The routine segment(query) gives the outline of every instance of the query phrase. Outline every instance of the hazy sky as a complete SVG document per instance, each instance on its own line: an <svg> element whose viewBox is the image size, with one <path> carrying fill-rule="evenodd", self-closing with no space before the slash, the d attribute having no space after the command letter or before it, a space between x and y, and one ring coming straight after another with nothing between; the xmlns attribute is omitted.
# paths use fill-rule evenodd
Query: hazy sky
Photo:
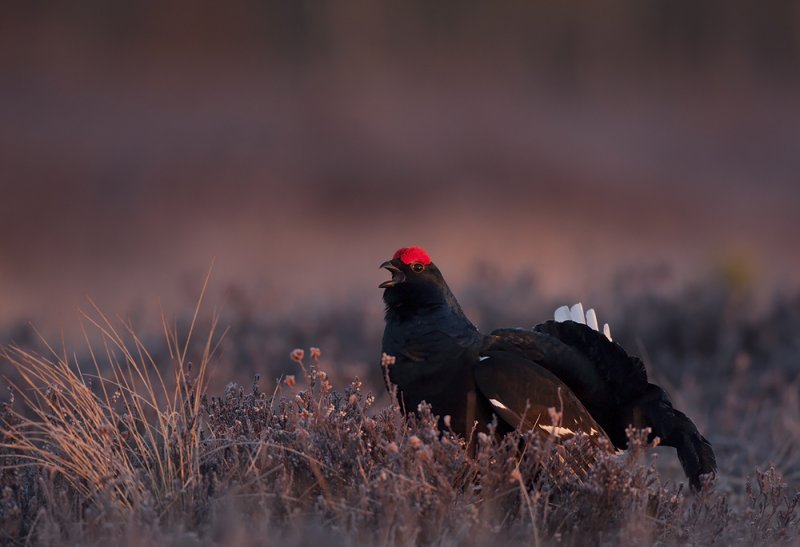
<svg viewBox="0 0 800 547"><path fill-rule="evenodd" d="M632 2L615 2L601 12L536 3L501 13L449 2L434 10L418 4L375 3L317 11L309 4L236 3L221 13L213 3L150 8L90 2L81 8L45 4L17 8L0 25L0 321L20 316L42 322L70 310L88 294L117 312L138 299L184 305L214 256L217 287L240 285L264 306L284 309L304 303L377 297L378 264L401 245L422 244L457 286L477 260L511 272L533 269L546 290L582 295L626 268L666 263L680 277L732 265L748 270L759 287L797 286L800 259L794 249L800 186L800 119L797 22L775 6L755 20L743 4L720 19L701 9L657 4L639 11Z"/></svg>

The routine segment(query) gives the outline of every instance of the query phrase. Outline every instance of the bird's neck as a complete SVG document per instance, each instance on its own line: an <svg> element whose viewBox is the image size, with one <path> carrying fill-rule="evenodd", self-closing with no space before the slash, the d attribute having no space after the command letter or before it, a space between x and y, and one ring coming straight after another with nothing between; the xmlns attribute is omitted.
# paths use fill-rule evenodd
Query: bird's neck
<svg viewBox="0 0 800 547"><path fill-rule="evenodd" d="M386 323L403 323L411 321L419 325L430 324L436 328L446 325L456 328L477 332L477 329L467 317L449 288L445 287L440 298L424 302L403 301L386 305Z"/></svg>

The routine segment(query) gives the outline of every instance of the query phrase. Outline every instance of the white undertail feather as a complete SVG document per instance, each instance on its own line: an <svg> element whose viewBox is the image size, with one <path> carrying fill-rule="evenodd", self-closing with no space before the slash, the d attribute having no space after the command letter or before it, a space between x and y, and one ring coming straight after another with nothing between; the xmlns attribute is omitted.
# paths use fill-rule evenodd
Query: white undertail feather
<svg viewBox="0 0 800 547"><path fill-rule="evenodd" d="M591 328L599 332L600 330L595 310L591 308L584 313L582 303L579 302L572 306L571 308L565 305L556 309L554 313L554 318L556 322L563 322L569 320L588 325ZM609 341L612 341L610 326L606 322L602 330L603 334L607 337Z"/></svg>

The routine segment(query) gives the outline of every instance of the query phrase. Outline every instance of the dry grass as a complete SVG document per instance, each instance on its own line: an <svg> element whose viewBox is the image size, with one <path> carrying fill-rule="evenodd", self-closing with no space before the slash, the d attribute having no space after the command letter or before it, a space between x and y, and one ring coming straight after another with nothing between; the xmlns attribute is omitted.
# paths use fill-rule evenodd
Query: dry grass
<svg viewBox="0 0 800 547"><path fill-rule="evenodd" d="M772 465L726 479L694 496L660 470L642 432L630 431L632 449L621 456L611 455L579 438L563 443L515 434L502 439L479 434L477 457L467 458L463 441L449 434L441 435L428 408L408 420L393 406L377 405L358 379L336 391L315 350L293 354L294 375L262 392L257 378L248 390L231 383L220 397L207 397L209 373L219 362L215 356L221 337L214 334L214 321L206 336L197 341L197 309L180 341L177 327L164 327L165 351L151 354L129 324L112 321L96 310L86 318L88 346L87 361L51 349L41 354L14 345L5 350L4 359L16 378L15 399L1 406L0 537L4 544L236 545L325 543L348 545L477 544L711 544L796 543L800 541L797 481L790 477L791 487ZM722 473L731 475L730 455L753 450L757 459L774 452L780 469L796 472L795 442L774 443L773 437L786 429L754 430L747 434L765 447L725 446L719 433L724 420L712 416L711 439L721 446ZM719 391L733 414L743 404L742 422L757 427L765 421L764 412L747 412L755 388L746 376L749 369L740 363ZM786 394L773 402L775 415L792 402ZM588 472L575 463L595 459ZM797 419L788 415L782 428L791 428ZM762 342L750 337L753 356ZM696 404L690 389L683 403ZM657 343L649 346L651 353L661 351Z"/></svg>

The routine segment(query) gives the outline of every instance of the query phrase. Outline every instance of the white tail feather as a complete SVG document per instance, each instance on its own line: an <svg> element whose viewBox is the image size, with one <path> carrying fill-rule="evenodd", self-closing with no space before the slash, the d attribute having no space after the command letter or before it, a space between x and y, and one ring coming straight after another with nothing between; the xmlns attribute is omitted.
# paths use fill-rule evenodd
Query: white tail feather
<svg viewBox="0 0 800 547"><path fill-rule="evenodd" d="M554 313L554 318L556 322L562 322L570 320L574 321L578 323L585 324L596 331L600 332L599 323L597 319L596 313L593 308L588 309L584 314L582 303L579 302L571 307L565 305L556 309ZM609 341L613 341L611 335L610 326L606 322L602 330L603 334L607 337Z"/></svg>
<svg viewBox="0 0 800 547"><path fill-rule="evenodd" d="M563 322L571 319L569 307L565 305L555 310L554 316L555 322Z"/></svg>
<svg viewBox="0 0 800 547"><path fill-rule="evenodd" d="M595 311L592 307L588 310L587 310L585 315L586 319L586 324L594 330L599 331L598 323Z"/></svg>
<svg viewBox="0 0 800 547"><path fill-rule="evenodd" d="M578 323L585 324L586 322L585 318L582 304L579 302L572 306L570 310L571 318L574 321Z"/></svg>

